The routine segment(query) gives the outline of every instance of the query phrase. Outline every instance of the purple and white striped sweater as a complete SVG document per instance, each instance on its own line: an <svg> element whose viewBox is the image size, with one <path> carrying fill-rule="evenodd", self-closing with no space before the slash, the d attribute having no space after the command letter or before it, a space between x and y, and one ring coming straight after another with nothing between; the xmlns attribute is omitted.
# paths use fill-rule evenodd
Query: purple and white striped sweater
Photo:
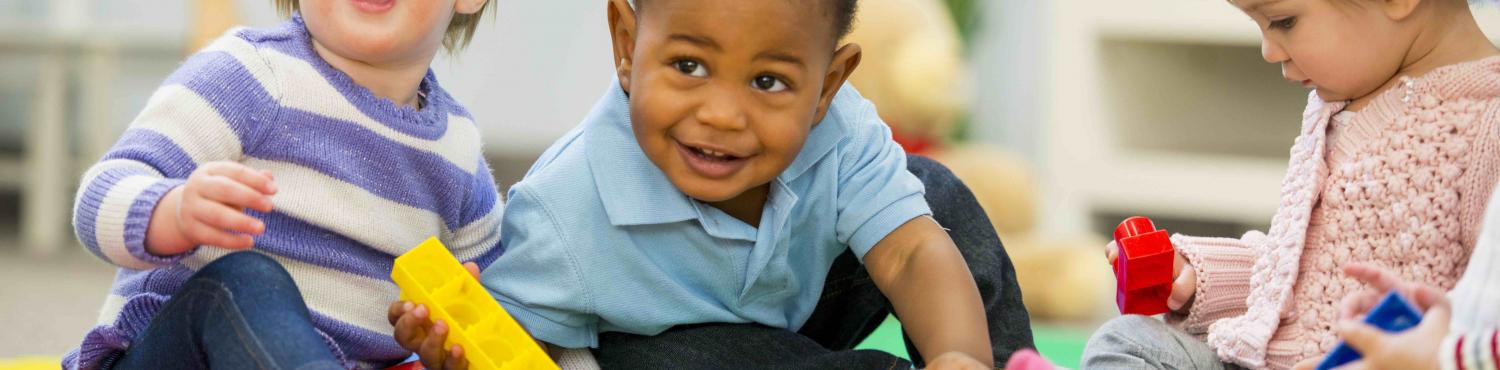
<svg viewBox="0 0 1500 370"><path fill-rule="evenodd" d="M421 84L427 104L419 111L377 97L322 60L311 48L310 36L299 17L272 29L234 29L189 59L166 80L115 146L85 174L76 198L74 220L76 235L91 252L121 268L95 327L62 364L68 369L94 369L104 356L125 349L192 272L228 252L208 246L179 256L153 256L144 249L145 232L153 209L160 198L187 178L200 164L213 161L234 161L275 173L280 192L273 197L274 213L250 213L267 224L265 235L257 237L255 249L280 261L296 282L313 315L315 325L350 367L379 367L410 356L392 338L385 314L400 291L388 278L395 257L435 234L461 259L486 265L501 253L498 229L503 204L481 153L480 136L470 114L440 87L430 71Z"/></svg>

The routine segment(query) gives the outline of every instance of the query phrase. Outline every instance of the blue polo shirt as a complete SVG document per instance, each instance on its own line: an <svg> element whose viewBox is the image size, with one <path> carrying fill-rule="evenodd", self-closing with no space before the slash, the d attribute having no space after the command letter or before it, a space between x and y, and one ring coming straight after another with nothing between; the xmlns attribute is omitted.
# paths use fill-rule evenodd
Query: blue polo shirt
<svg viewBox="0 0 1500 370"><path fill-rule="evenodd" d="M492 295L539 340L569 348L596 347L599 332L617 332L654 335L676 325L703 323L755 323L797 331L810 316L819 299L831 263L847 249L861 258L879 241L908 220L930 214L921 182L906 170L905 155L870 103L846 84L837 95L824 121L814 127L793 163L775 179L759 225L749 225L679 191L645 155L633 137L627 98L616 81L579 126L560 139L541 156L523 180L510 189L501 229L505 253L483 271L482 281Z"/></svg>

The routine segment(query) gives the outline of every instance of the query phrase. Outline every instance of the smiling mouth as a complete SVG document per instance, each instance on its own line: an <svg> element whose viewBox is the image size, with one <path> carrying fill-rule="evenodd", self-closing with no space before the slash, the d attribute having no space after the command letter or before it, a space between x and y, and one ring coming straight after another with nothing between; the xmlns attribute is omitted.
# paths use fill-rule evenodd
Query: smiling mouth
<svg viewBox="0 0 1500 370"><path fill-rule="evenodd" d="M704 159L718 161L728 161L741 159L741 157L736 156L725 153L699 147L683 144L688 150Z"/></svg>
<svg viewBox="0 0 1500 370"><path fill-rule="evenodd" d="M676 146L688 168L702 176L714 179L722 179L730 177L746 166L749 158L720 151L678 142Z"/></svg>

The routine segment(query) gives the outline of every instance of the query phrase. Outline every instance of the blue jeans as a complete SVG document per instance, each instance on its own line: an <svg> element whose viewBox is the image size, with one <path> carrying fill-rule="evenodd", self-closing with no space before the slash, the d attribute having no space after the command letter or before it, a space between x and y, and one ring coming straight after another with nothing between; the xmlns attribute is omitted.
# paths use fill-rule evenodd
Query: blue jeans
<svg viewBox="0 0 1500 370"><path fill-rule="evenodd" d="M834 260L821 299L807 323L797 332L754 324L701 324L674 327L656 336L644 336L620 333L601 333L595 355L603 369L667 368L676 369L709 368L902 369L924 365L923 357L906 337L906 344L912 363L881 351L851 349L873 332L892 311L891 303L877 288L865 268L850 251ZM1004 364L1016 349L1034 347L1028 313L1023 304L1014 269L990 221L968 188L944 166L924 157L908 156L908 168L926 187L926 199L934 213L934 219L946 228L966 261L978 287L987 318L993 354L997 364Z"/></svg>
<svg viewBox="0 0 1500 370"><path fill-rule="evenodd" d="M1216 351L1205 342L1177 328L1171 327L1158 318L1138 315L1123 315L1104 324L1089 340L1082 358L1081 369L1154 369L1177 370L1197 369L1210 370L1239 370L1244 368L1234 364L1222 362Z"/></svg>
<svg viewBox="0 0 1500 370"><path fill-rule="evenodd" d="M313 326L309 312L294 282L285 270L271 258L258 253L240 252L220 258L194 274L154 317L146 330L139 334L128 350L112 359L106 359L102 368L123 370L146 369L344 369L330 350L328 344Z"/></svg>

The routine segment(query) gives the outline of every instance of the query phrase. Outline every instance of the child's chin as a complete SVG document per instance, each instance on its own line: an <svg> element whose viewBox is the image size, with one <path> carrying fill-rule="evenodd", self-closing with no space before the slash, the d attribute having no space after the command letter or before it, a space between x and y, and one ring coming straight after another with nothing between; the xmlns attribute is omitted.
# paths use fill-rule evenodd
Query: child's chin
<svg viewBox="0 0 1500 370"><path fill-rule="evenodd" d="M711 184L701 186L697 189L682 189L686 195L701 202L710 203L716 203L730 200L738 196L741 192L733 192L727 191L731 186L728 184Z"/></svg>

